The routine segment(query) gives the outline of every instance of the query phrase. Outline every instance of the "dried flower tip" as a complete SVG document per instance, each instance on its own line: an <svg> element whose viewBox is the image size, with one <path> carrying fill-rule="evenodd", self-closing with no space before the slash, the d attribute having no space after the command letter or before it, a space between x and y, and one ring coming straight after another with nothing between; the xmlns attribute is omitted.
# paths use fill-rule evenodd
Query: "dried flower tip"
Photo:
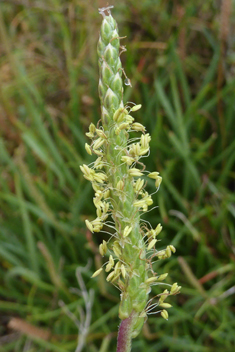
<svg viewBox="0 0 235 352"><path fill-rule="evenodd" d="M136 177L141 176L144 174L141 172L140 171L140 170L136 168L132 168L128 170L129 175L135 177L133 176L138 176Z"/></svg>
<svg viewBox="0 0 235 352"><path fill-rule="evenodd" d="M124 229L123 233L123 237L126 238L131 232L133 228L130 226L126 226Z"/></svg>
<svg viewBox="0 0 235 352"><path fill-rule="evenodd" d="M155 183L156 188L160 188L159 187L162 181L162 177L160 176L158 176Z"/></svg>
<svg viewBox="0 0 235 352"><path fill-rule="evenodd" d="M168 313L164 308L161 312L161 316L166 320L168 320Z"/></svg>
<svg viewBox="0 0 235 352"><path fill-rule="evenodd" d="M148 177L156 180L158 178L159 172L153 172L151 173L150 173L147 175Z"/></svg>
<svg viewBox="0 0 235 352"><path fill-rule="evenodd" d="M170 308L173 306L171 304L167 303L160 303L159 306L163 308Z"/></svg>
<svg viewBox="0 0 235 352"><path fill-rule="evenodd" d="M149 244L147 248L147 250L148 250L152 249L155 245L157 241L156 239L152 239Z"/></svg>
<svg viewBox="0 0 235 352"><path fill-rule="evenodd" d="M92 155L92 151L90 146L86 143L85 144L85 149L89 155Z"/></svg>
<svg viewBox="0 0 235 352"><path fill-rule="evenodd" d="M134 112L140 109L142 106L143 105L139 104L134 106L129 110L133 112Z"/></svg>
<svg viewBox="0 0 235 352"><path fill-rule="evenodd" d="M94 232L94 230L93 226L89 220L85 220L85 223L88 229L92 232Z"/></svg>
<svg viewBox="0 0 235 352"><path fill-rule="evenodd" d="M93 278L99 275L103 269L104 268L101 268L99 269L93 273L94 274L90 277Z"/></svg>

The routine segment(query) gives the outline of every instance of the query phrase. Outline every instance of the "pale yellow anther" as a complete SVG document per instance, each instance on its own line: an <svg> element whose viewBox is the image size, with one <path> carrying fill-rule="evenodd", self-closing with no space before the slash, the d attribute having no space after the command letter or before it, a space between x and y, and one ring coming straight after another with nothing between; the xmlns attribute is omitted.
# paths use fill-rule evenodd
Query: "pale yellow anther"
<svg viewBox="0 0 235 352"><path fill-rule="evenodd" d="M159 304L163 303L165 299L169 296L170 293L167 289L165 290L164 291L161 295L159 299Z"/></svg>
<svg viewBox="0 0 235 352"><path fill-rule="evenodd" d="M90 132L87 132L85 133L88 138L92 139L94 136L94 134Z"/></svg>
<svg viewBox="0 0 235 352"><path fill-rule="evenodd" d="M100 148L103 144L105 140L101 138L99 138L94 142L93 147L95 149L96 149Z"/></svg>
<svg viewBox="0 0 235 352"><path fill-rule="evenodd" d="M99 225L94 226L94 232L100 232L103 226L103 224Z"/></svg>
<svg viewBox="0 0 235 352"><path fill-rule="evenodd" d="M149 206L153 204L153 201L150 194L149 197L148 195L145 199L144 197L147 206Z"/></svg>
<svg viewBox="0 0 235 352"><path fill-rule="evenodd" d="M97 149L92 148L94 149L93 150L94 154L95 154L102 157L104 156L104 154L101 150Z"/></svg>
<svg viewBox="0 0 235 352"><path fill-rule="evenodd" d="M143 180L139 178L135 183L134 186L135 191L138 192L143 188L144 184L144 180Z"/></svg>
<svg viewBox="0 0 235 352"><path fill-rule="evenodd" d="M93 178L96 182L101 183L102 183L107 180L107 175L102 173L95 173L93 176Z"/></svg>
<svg viewBox="0 0 235 352"><path fill-rule="evenodd" d="M99 129L96 129L96 132L99 137L103 139L107 139L107 137L103 130Z"/></svg>
<svg viewBox="0 0 235 352"><path fill-rule="evenodd" d="M110 190L108 189L104 192L103 196L105 200L106 199L110 197Z"/></svg>
<svg viewBox="0 0 235 352"><path fill-rule="evenodd" d="M89 168L86 164L82 164L84 165L80 166L81 171L86 175L88 175L92 172L90 171L94 171L93 170Z"/></svg>
<svg viewBox="0 0 235 352"><path fill-rule="evenodd" d="M120 109L116 110L113 116L113 119L115 122L123 111L123 108L118 108Z"/></svg>
<svg viewBox="0 0 235 352"><path fill-rule="evenodd" d="M100 207L96 209L96 211L97 217L101 218L102 214L101 208Z"/></svg>
<svg viewBox="0 0 235 352"><path fill-rule="evenodd" d="M99 275L103 269L104 268L101 268L99 269L93 273L94 274L90 277L93 278Z"/></svg>
<svg viewBox="0 0 235 352"><path fill-rule="evenodd" d="M160 176L158 176L155 182L156 189L157 187L158 189L162 181L162 177Z"/></svg>
<svg viewBox="0 0 235 352"><path fill-rule="evenodd" d="M127 156L122 156L121 159L122 161L126 163L126 164L130 166L135 160L134 158Z"/></svg>
<svg viewBox="0 0 235 352"><path fill-rule="evenodd" d="M140 208L145 206L145 200L141 199L143 200L138 200L133 203L133 206Z"/></svg>
<svg viewBox="0 0 235 352"><path fill-rule="evenodd" d="M150 277L152 278L148 278L145 282L146 284L150 284L155 282L159 280L158 279L157 277Z"/></svg>
<svg viewBox="0 0 235 352"><path fill-rule="evenodd" d="M154 232L154 236L156 237L162 230L162 225L159 223L155 229Z"/></svg>
<svg viewBox="0 0 235 352"><path fill-rule="evenodd" d="M133 143L130 148L129 152L131 156L136 157L138 157L140 153L141 147L139 143Z"/></svg>
<svg viewBox="0 0 235 352"><path fill-rule="evenodd" d="M115 133L116 134L118 135L119 134L121 130L127 129L127 131L130 127L129 123L123 123L121 124L116 128Z"/></svg>
<svg viewBox="0 0 235 352"><path fill-rule="evenodd" d="M105 271L108 272L112 269L112 267L109 262L106 266L106 267Z"/></svg>
<svg viewBox="0 0 235 352"><path fill-rule="evenodd" d="M124 265L122 263L120 270L121 268L121 272L124 279L125 279L126 275L126 270Z"/></svg>
<svg viewBox="0 0 235 352"><path fill-rule="evenodd" d="M168 245L165 252L167 257L170 258L172 254L171 250L169 246Z"/></svg>
<svg viewBox="0 0 235 352"><path fill-rule="evenodd" d="M102 224L102 220L101 219L97 217L98 218L94 219L91 223L93 227L94 226L101 225Z"/></svg>
<svg viewBox="0 0 235 352"><path fill-rule="evenodd" d="M93 135L96 131L96 128L94 124L92 122L89 126L89 132L93 133Z"/></svg>
<svg viewBox="0 0 235 352"><path fill-rule="evenodd" d="M152 249L155 245L157 241L156 239L152 239L149 244L147 248L147 250L148 250Z"/></svg>
<svg viewBox="0 0 235 352"><path fill-rule="evenodd" d="M164 308L161 312L161 316L166 320L168 320L168 313Z"/></svg>
<svg viewBox="0 0 235 352"><path fill-rule="evenodd" d="M88 229L92 232L94 231L94 230L93 226L89 220L85 220L85 223Z"/></svg>
<svg viewBox="0 0 235 352"><path fill-rule="evenodd" d="M103 245L105 253L106 254L108 248L107 247L107 243L104 239L103 241Z"/></svg>
<svg viewBox="0 0 235 352"><path fill-rule="evenodd" d="M159 172L152 172L147 175L148 177L156 180L158 178Z"/></svg>
<svg viewBox="0 0 235 352"><path fill-rule="evenodd" d="M133 112L134 112L140 109L142 106L143 105L139 104L134 106L129 110Z"/></svg>
<svg viewBox="0 0 235 352"><path fill-rule="evenodd" d="M140 169L135 168L132 168L128 170L129 175L135 177L133 176L138 176L136 177L141 176L144 174L139 170Z"/></svg>
<svg viewBox="0 0 235 352"><path fill-rule="evenodd" d="M123 108L118 108L120 109L116 110L113 116L113 120L116 121L120 118L120 115L122 115L122 118L123 120L126 114L127 116L128 112L127 110Z"/></svg>
<svg viewBox="0 0 235 352"><path fill-rule="evenodd" d="M174 254L176 252L176 248L172 245L169 245L169 247Z"/></svg>
<svg viewBox="0 0 235 352"><path fill-rule="evenodd" d="M163 308L170 308L173 306L171 304L167 303L160 303L159 306Z"/></svg>
<svg viewBox="0 0 235 352"><path fill-rule="evenodd" d="M113 251L117 257L120 257L122 253L121 250L119 243L116 241L115 240L113 247Z"/></svg>
<svg viewBox="0 0 235 352"><path fill-rule="evenodd" d="M118 182L116 188L119 190L123 190L124 186L124 182L121 180L119 181Z"/></svg>
<svg viewBox="0 0 235 352"><path fill-rule="evenodd" d="M141 135L141 139L140 142L142 147L144 148L148 148L149 147L149 143L151 140L151 138L148 132L147 134Z"/></svg>
<svg viewBox="0 0 235 352"><path fill-rule="evenodd" d="M128 235L129 237L129 235L131 232L133 228L130 226L126 226L124 229L123 233L123 237L126 238Z"/></svg>
<svg viewBox="0 0 235 352"><path fill-rule="evenodd" d="M132 124L134 120L134 119L131 115L127 115L125 116L125 120L128 124Z"/></svg>
<svg viewBox="0 0 235 352"><path fill-rule="evenodd" d="M131 125L132 130L136 131L140 131L144 132L145 130L145 126L144 126L141 124L136 122Z"/></svg>
<svg viewBox="0 0 235 352"><path fill-rule="evenodd" d="M110 255L109 258L109 262L112 267L114 266L114 260L112 255Z"/></svg>
<svg viewBox="0 0 235 352"><path fill-rule="evenodd" d="M115 274L117 274L120 269L121 269L121 265L122 265L120 261L118 261L115 266L114 269Z"/></svg>
<svg viewBox="0 0 235 352"><path fill-rule="evenodd" d="M141 147L139 154L139 156L142 156L149 152L150 148L149 147L143 148Z"/></svg>
<svg viewBox="0 0 235 352"><path fill-rule="evenodd" d="M112 280L115 274L115 272L113 271L107 276L106 281L108 282Z"/></svg>
<svg viewBox="0 0 235 352"><path fill-rule="evenodd" d="M177 285L179 284L175 283L174 283L171 288L171 289L170 293L173 294L175 294L179 292L181 288L182 287Z"/></svg>
<svg viewBox="0 0 235 352"><path fill-rule="evenodd" d="M92 151L90 145L89 146L86 142L85 144L85 149L89 155L92 155Z"/></svg>
<svg viewBox="0 0 235 352"><path fill-rule="evenodd" d="M100 169L104 167L104 163L101 157L98 157L95 162L94 165L94 166L96 169Z"/></svg>
<svg viewBox="0 0 235 352"><path fill-rule="evenodd" d="M168 275L168 273L164 273L166 274L163 274L158 277L158 281L163 281Z"/></svg>
<svg viewBox="0 0 235 352"><path fill-rule="evenodd" d="M95 126L92 122L89 127L89 132L86 133L86 136L92 139L94 136L94 132L95 134L96 128Z"/></svg>
<svg viewBox="0 0 235 352"><path fill-rule="evenodd" d="M100 256L104 256L105 252L104 251L103 244L100 244L99 247L99 253L102 255Z"/></svg>

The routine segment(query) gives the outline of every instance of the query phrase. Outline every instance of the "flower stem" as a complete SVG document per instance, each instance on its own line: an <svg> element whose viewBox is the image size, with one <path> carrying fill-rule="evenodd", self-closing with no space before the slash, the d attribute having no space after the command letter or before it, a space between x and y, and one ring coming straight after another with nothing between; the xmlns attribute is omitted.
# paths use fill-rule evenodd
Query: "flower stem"
<svg viewBox="0 0 235 352"><path fill-rule="evenodd" d="M122 320L120 325L119 328L117 343L117 351L115 352L129 352L131 351L131 347L132 335L133 325L135 321L136 317L136 313L133 311L130 316L126 319Z"/></svg>

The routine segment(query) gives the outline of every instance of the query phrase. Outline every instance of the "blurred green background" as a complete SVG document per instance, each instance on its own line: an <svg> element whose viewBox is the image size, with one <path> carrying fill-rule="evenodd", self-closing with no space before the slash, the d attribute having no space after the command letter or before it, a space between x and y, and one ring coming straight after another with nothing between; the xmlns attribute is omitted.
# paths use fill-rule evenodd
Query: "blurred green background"
<svg viewBox="0 0 235 352"><path fill-rule="evenodd" d="M96 48L101 20L97 8L107 5L106 1L78 0L0 0L0 7L0 225L0 351L29 352L68 352L72 351L107 352L115 351L118 317L119 292L105 281L105 276L91 280L92 273L103 261L98 252L98 246L106 235L89 233L83 221L94 217L95 209L92 202L93 192L90 185L81 174L79 165L93 160L84 150L85 134L90 123L97 123L101 115L97 91L98 75ZM171 299L173 306L169 311L169 322L158 316L150 315L142 333L133 341L133 352L210 352L235 351L235 274L235 64L235 21L234 0L181 0L169 1L163 0L117 1L112 12L119 25L119 32L128 51L120 56L133 88L125 87L124 101L132 101L143 106L135 115L137 121L143 123L152 136L150 156L146 161L148 171L158 170L163 177L163 184L153 200L159 207L144 217L154 226L161 222L164 228L159 246L172 244L178 249L174 257L155 265L158 272L169 272L168 283L176 282L183 287L181 294ZM77 342L79 321L85 330L80 327L80 334L86 338L83 346L82 336ZM87 267L76 272L77 267Z"/></svg>

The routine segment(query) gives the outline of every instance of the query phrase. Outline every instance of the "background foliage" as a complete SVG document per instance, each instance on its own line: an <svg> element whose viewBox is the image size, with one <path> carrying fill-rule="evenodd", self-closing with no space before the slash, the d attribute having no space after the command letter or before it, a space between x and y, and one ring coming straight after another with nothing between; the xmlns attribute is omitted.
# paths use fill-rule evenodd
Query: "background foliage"
<svg viewBox="0 0 235 352"><path fill-rule="evenodd" d="M90 257L90 264L82 273L87 291L94 294L91 322L83 351L95 352L115 351L119 292L104 282L106 278L90 279L92 273L102 260L97 248L102 239L102 234L91 235L84 226L84 219L94 216L91 185L82 178L78 165L93 161L84 151L85 133L90 123L99 121L100 115L97 87L98 77L96 46L101 19L97 9L107 2L87 0L2 0L0 4L0 127L0 313L0 351L48 351L71 352L76 350L78 333L76 324L81 308L89 315L91 310L77 291L69 288L79 286L75 273L78 266L86 267ZM133 352L152 351L164 352L189 351L205 352L234 351L235 345L234 271L235 263L235 131L235 114L234 93L235 83L234 0L206 1L127 0L116 2L113 14L119 24L119 30L128 51L122 55L122 62L134 88L126 87L124 101L142 102L143 107L136 115L138 121L143 123L152 136L150 157L146 160L148 171L161 171L163 183L154 201L160 207L149 213L147 218L155 227L159 221L164 225L160 246L171 243L177 247L177 255L157 265L157 270L170 272L168 283L177 282L183 286L182 293L175 298L168 323L158 316L150 316L142 334L133 342ZM92 303L90 295L86 303Z"/></svg>

